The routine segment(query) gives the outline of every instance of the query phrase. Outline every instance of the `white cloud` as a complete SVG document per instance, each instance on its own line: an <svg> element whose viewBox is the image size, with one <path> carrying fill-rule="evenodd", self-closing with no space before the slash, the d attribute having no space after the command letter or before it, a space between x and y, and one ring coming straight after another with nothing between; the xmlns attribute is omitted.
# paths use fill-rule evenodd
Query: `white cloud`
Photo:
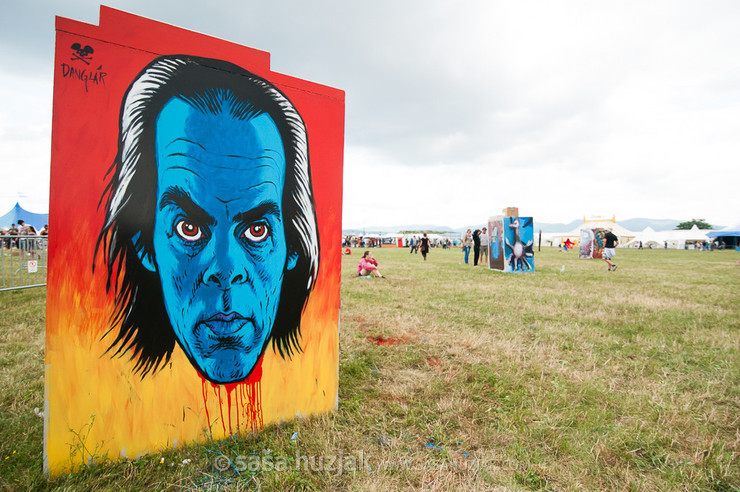
<svg viewBox="0 0 740 492"><path fill-rule="evenodd" d="M271 52L272 69L346 90L345 225L429 223L458 226L478 223L505 206L518 205L521 212L542 221L565 222L590 214L616 214L618 220L637 216L682 219L699 217L726 225L740 220L740 209L732 199L740 174L736 159L740 152L740 62L736 52L740 42L740 3L733 1L578 2L569 0L504 2L483 0L455 4L446 0L358 3L330 0L315 2L218 1L209 3L147 2L113 1L114 7ZM32 176L48 175L48 132L54 13L96 23L99 5L89 0L71 2L13 2L0 24L0 61L6 69L0 79L0 148L1 178L23 186L32 186L6 169L10 161L22 160ZM368 174L380 177L373 187L361 183Z"/></svg>
<svg viewBox="0 0 740 492"><path fill-rule="evenodd" d="M3 213L20 200L27 209L36 212L48 212L50 146L51 128L51 82L45 82L42 78L2 73L0 77L0 85L3 95L0 104L0 182L2 186L0 190L0 209Z"/></svg>

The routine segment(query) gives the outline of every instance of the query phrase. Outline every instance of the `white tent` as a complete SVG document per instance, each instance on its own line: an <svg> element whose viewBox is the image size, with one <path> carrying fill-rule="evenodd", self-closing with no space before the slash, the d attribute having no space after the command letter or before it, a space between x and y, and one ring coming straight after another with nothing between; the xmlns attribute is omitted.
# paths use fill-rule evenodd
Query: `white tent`
<svg viewBox="0 0 740 492"><path fill-rule="evenodd" d="M637 234L637 236L626 244L627 247L635 247L642 243L643 247L654 248L658 247L662 248L664 246L666 238L664 234L655 231L648 225L644 230Z"/></svg>
<svg viewBox="0 0 740 492"><path fill-rule="evenodd" d="M644 247L663 247L683 249L689 244L706 241L708 240L707 231L702 231L695 225L689 230L678 230L654 231L648 226L626 245L630 247L635 247L641 240Z"/></svg>
<svg viewBox="0 0 740 492"><path fill-rule="evenodd" d="M708 241L709 239L706 233L710 230L703 231L698 228L696 224L689 230L679 230L665 231L669 234L666 240L669 247L674 247L678 249L685 249L688 242L689 243Z"/></svg>

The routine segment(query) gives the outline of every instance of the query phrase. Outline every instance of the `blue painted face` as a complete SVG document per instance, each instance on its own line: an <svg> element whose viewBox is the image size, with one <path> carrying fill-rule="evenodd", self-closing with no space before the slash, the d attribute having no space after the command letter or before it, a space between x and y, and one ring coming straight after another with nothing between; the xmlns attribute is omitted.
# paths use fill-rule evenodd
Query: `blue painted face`
<svg viewBox="0 0 740 492"><path fill-rule="evenodd" d="M500 246L498 238L498 229L499 228L495 227L492 229L490 245L491 243L491 258L498 258L500 254Z"/></svg>
<svg viewBox="0 0 740 492"><path fill-rule="evenodd" d="M286 247L282 201L285 178L285 155L279 132L270 115L261 114L245 122L232 118L226 109L218 114L205 114L180 99L173 98L165 105L156 122L157 198L153 241L154 258L141 254L143 265L159 274L166 309L179 343L195 367L211 382L224 383L241 381L249 375L262 353L276 317L284 272L295 267L296 257Z"/></svg>

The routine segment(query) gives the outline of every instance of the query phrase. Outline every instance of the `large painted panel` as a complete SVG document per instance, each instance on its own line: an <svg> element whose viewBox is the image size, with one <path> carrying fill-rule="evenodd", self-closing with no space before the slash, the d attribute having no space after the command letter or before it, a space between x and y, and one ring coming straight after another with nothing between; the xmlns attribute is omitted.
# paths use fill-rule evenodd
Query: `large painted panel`
<svg viewBox="0 0 740 492"><path fill-rule="evenodd" d="M605 235L608 231L606 229L598 228L593 229L580 229L580 242L579 259L601 259L605 243Z"/></svg>
<svg viewBox="0 0 740 492"><path fill-rule="evenodd" d="M57 17L51 181L49 265L47 310L44 466L52 476L74 470L92 459L130 457L183 443L255 431L270 423L335 409L337 396L340 250L341 222L344 98L342 91L270 71L269 54L101 6L99 27Z"/></svg>
<svg viewBox="0 0 740 492"><path fill-rule="evenodd" d="M503 217L503 224L504 246L504 260L505 262L504 271L511 272L530 272L535 270L533 244L534 232L533 221L532 217Z"/></svg>
<svg viewBox="0 0 740 492"><path fill-rule="evenodd" d="M503 271L505 266L504 255L503 222L503 216L494 216L489 218L488 224L489 244L489 268L491 269Z"/></svg>
<svg viewBox="0 0 740 492"><path fill-rule="evenodd" d="M608 230L600 228L593 229L594 242L593 243L593 259L602 259L602 253L605 246L605 236Z"/></svg>
<svg viewBox="0 0 740 492"><path fill-rule="evenodd" d="M593 258L593 250L594 234L593 230L589 229L580 229L579 254L579 259L589 259Z"/></svg>

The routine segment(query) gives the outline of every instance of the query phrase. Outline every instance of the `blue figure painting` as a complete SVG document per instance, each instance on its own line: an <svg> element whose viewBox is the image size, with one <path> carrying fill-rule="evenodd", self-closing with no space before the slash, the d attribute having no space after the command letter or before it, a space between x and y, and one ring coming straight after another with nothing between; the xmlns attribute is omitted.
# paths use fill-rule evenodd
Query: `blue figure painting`
<svg viewBox="0 0 740 492"><path fill-rule="evenodd" d="M514 272L529 272L534 271L533 232L533 221L532 217L505 217L503 221L504 246L504 253L506 264L505 271Z"/></svg>
<svg viewBox="0 0 740 492"><path fill-rule="evenodd" d="M497 216L489 218L488 229L490 235L489 242L490 251L489 260L489 268L504 271L504 261L503 224L502 216Z"/></svg>
<svg viewBox="0 0 740 492"><path fill-rule="evenodd" d="M270 343L285 358L298 349L300 316L316 280L319 261L319 242L310 175L306 131L303 121L291 102L271 83L227 61L176 55L156 58L132 82L122 102L118 151L103 198L107 214L98 242L107 269L108 287L116 293L116 313L110 325L118 330L109 350L118 355L129 353L142 377L167 362L177 342L202 377L216 384L240 382L248 377ZM115 279L122 265L121 279Z"/></svg>

